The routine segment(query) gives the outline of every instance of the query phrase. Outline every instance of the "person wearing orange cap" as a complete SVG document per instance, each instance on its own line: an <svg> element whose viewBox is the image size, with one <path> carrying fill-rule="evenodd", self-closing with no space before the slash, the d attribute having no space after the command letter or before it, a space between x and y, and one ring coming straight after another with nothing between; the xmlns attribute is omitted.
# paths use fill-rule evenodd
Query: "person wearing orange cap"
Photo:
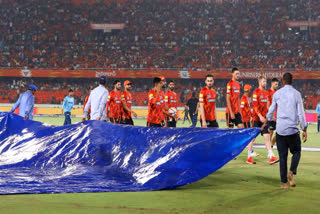
<svg viewBox="0 0 320 214"><path fill-rule="evenodd" d="M241 96L240 105L240 111L243 121L245 129L246 128L250 128L251 116L251 108L249 96L250 90L253 87L250 85L246 84L244 87L244 93L242 97Z"/></svg>
<svg viewBox="0 0 320 214"><path fill-rule="evenodd" d="M253 87L250 85L246 84L244 87L244 93L240 101L240 113L241 113L245 129L246 128L250 128L252 126L250 125L251 119L251 115L252 115L251 111L250 98L249 100L250 89ZM252 158L252 156L258 156L258 154L254 151L253 150L253 141L251 141L248 146L248 156L246 160L246 163L250 164L254 164L256 163Z"/></svg>
<svg viewBox="0 0 320 214"><path fill-rule="evenodd" d="M124 90L121 95L121 99L123 108L123 124L130 125L134 125L132 118L131 114L132 115L135 117L138 115L133 111L131 110L132 100L132 95L130 92L132 89L132 83L128 80L127 79L124 83Z"/></svg>
<svg viewBox="0 0 320 214"><path fill-rule="evenodd" d="M238 80L240 76L240 72L238 68L234 67L233 69L232 67L232 79L228 82L227 87L227 93L226 100L227 104L226 113L226 117L227 125L229 128L233 128L235 124L238 128L244 128L240 112L240 98L239 100L240 94L240 84Z"/></svg>
<svg viewBox="0 0 320 214"><path fill-rule="evenodd" d="M269 90L268 89L269 97L269 105L270 107L272 103L272 99L274 94L277 90L278 89L279 81L277 78L273 78L271 81L271 86ZM275 145L276 141L276 136L274 136L273 135L274 130L276 130L276 115L277 111L276 110L273 116L273 121L269 121L272 123L272 127L269 128L270 132L271 146L273 147ZM273 139L272 137L273 136Z"/></svg>
<svg viewBox="0 0 320 214"><path fill-rule="evenodd" d="M175 82L172 80L170 80L168 86L169 90L165 92L165 103L167 108L169 109L173 107L176 109L177 109L177 96L175 92L174 93L175 86ZM178 111L175 116L176 117L166 117L166 122L168 127L176 127L176 125L178 117Z"/></svg>
<svg viewBox="0 0 320 214"><path fill-rule="evenodd" d="M106 111L108 117L110 118L110 122L119 124L121 123L122 115L123 110L122 110L121 91L121 84L120 80L115 80L113 83L114 87L114 90L110 92L110 93L107 100L107 104Z"/></svg>

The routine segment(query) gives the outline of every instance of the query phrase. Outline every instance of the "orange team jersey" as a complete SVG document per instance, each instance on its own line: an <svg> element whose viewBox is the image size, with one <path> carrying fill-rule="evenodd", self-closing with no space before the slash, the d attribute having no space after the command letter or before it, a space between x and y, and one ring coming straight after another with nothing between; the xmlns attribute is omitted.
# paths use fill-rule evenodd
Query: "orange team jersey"
<svg viewBox="0 0 320 214"><path fill-rule="evenodd" d="M163 116L162 109L162 104L161 102L162 98L160 98L160 91L158 95L153 89L151 89L148 94L148 110L147 121L148 123L161 124L162 120L162 114Z"/></svg>
<svg viewBox="0 0 320 214"><path fill-rule="evenodd" d="M206 121L211 121L216 120L215 111L216 93L214 89L209 89L206 87L204 87L200 92L199 97L199 101L200 103L204 103L204 113Z"/></svg>
<svg viewBox="0 0 320 214"><path fill-rule="evenodd" d="M85 99L83 107L83 112L88 101L90 95L87 95ZM88 112L89 116L91 112L91 107L90 107Z"/></svg>
<svg viewBox="0 0 320 214"><path fill-rule="evenodd" d="M259 121L261 122L258 115L260 113L265 118L268 111L268 107L267 105L269 97L268 92L265 90L260 90L258 87L253 93L252 98L253 114L252 119L255 121Z"/></svg>
<svg viewBox="0 0 320 214"><path fill-rule="evenodd" d="M168 108L175 107L173 108L177 108L177 96L175 92L171 92L169 89L165 94L165 100L164 98L165 104L166 104ZM178 111L175 117L178 118Z"/></svg>
<svg viewBox="0 0 320 214"><path fill-rule="evenodd" d="M251 111L250 106L250 101L249 97L248 97L244 95L243 95L240 101L240 111L242 118L243 122L250 122L251 118L251 113L252 115Z"/></svg>
<svg viewBox="0 0 320 214"><path fill-rule="evenodd" d="M121 119L122 105L121 96L121 92L115 92L114 90L110 92L107 101L107 111L109 106L110 108L109 117L112 118L116 118Z"/></svg>
<svg viewBox="0 0 320 214"><path fill-rule="evenodd" d="M268 91L269 97L269 104L271 107L273 96L276 91L271 90L271 87ZM274 114L274 116L276 116L277 110L277 108Z"/></svg>
<svg viewBox="0 0 320 214"><path fill-rule="evenodd" d="M130 92L124 91L123 91L121 96L121 100L124 101L128 108L131 110L132 102L132 96ZM131 112L127 112L127 111L123 109L123 115L124 115L126 119L130 119L131 117Z"/></svg>
<svg viewBox="0 0 320 214"><path fill-rule="evenodd" d="M161 104L161 112L162 120L164 120L166 116L163 112L164 109L165 111L165 96L163 91L160 91L159 94L160 99L161 101L160 100Z"/></svg>
<svg viewBox="0 0 320 214"><path fill-rule="evenodd" d="M239 109L240 105L239 101L240 95L240 86L239 82L231 80L230 80L227 85L227 94L231 95L230 96L230 101L232 112L235 114L239 113L240 107ZM229 109L227 106L226 111L226 113L229 113Z"/></svg>

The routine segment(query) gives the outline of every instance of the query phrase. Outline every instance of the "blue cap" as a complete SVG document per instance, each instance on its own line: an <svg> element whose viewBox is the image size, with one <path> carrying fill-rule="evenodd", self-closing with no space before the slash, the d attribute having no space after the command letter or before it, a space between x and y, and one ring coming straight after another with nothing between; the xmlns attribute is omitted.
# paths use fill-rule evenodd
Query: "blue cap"
<svg viewBox="0 0 320 214"><path fill-rule="evenodd" d="M37 91L37 87L35 85L31 84L29 87L29 90L32 90Z"/></svg>
<svg viewBox="0 0 320 214"><path fill-rule="evenodd" d="M99 79L99 83L101 84L105 84L107 80L106 76L101 76Z"/></svg>

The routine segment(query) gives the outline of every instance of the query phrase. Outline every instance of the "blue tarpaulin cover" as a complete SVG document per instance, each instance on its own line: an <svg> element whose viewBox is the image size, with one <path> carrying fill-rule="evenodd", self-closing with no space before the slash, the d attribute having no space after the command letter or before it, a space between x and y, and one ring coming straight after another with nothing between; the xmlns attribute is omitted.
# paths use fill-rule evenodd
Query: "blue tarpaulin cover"
<svg viewBox="0 0 320 214"><path fill-rule="evenodd" d="M207 176L223 166L239 154L253 138L259 134L260 130L256 128L226 130L228 129L196 128L167 128L139 127L120 125L97 121L88 121L67 126L53 126L30 120L26 120L15 114L0 112L0 194L88 192L143 191L152 190L169 189L188 184L194 182Z"/></svg>

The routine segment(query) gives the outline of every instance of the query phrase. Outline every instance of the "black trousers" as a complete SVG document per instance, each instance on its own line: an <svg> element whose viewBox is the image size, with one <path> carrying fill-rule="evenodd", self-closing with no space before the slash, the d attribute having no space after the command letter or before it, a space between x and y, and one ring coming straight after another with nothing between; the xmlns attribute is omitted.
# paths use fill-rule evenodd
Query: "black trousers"
<svg viewBox="0 0 320 214"><path fill-rule="evenodd" d="M287 174L288 172L287 167L288 149L289 149L293 156L292 157L290 169L293 173L294 174L296 174L298 165L300 160L301 152L301 142L299 132L298 133L291 135L286 136L282 136L277 133L276 136L277 149L279 154L280 164L280 172L281 182L283 183L287 183Z"/></svg>
<svg viewBox="0 0 320 214"><path fill-rule="evenodd" d="M171 119L171 120L170 122L170 118L166 118L167 122L167 127L176 127L176 119Z"/></svg>
<svg viewBox="0 0 320 214"><path fill-rule="evenodd" d="M160 124L151 123L147 122L147 127L162 127L162 125Z"/></svg>
<svg viewBox="0 0 320 214"><path fill-rule="evenodd" d="M123 122L122 120L122 124L130 125L134 125L134 123L132 119L132 118L127 119L127 117Z"/></svg>
<svg viewBox="0 0 320 214"><path fill-rule="evenodd" d="M119 124L120 122L119 118L110 118L110 122L112 123Z"/></svg>
<svg viewBox="0 0 320 214"><path fill-rule="evenodd" d="M210 127L215 128L219 128L219 126L216 120L208 121L207 119L206 121L208 129ZM200 120L201 128L202 126L202 120Z"/></svg>

